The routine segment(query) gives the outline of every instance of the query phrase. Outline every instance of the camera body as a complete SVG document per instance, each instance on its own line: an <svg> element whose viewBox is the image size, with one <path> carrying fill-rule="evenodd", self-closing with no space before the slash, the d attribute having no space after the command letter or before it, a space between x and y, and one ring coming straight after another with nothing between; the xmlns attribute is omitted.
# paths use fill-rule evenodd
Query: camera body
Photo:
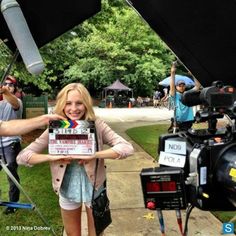
<svg viewBox="0 0 236 236"><path fill-rule="evenodd" d="M216 82L213 86L206 88L199 93L198 101L205 107L196 113L198 121L208 121L208 129L190 129L186 132L181 132L173 134L166 134L159 137L159 145L158 150L160 167L143 169L140 174L145 207L151 209L171 210L178 209L185 209L189 203L194 206L202 210L208 210L231 211L236 210L236 142L235 119L235 108L234 103L236 94L234 88L230 86L223 86ZM231 124L221 128L216 128L218 119L223 117L225 114L231 122ZM188 93L187 97L191 98L190 103L192 103L192 97ZM188 99L184 98L187 104Z"/></svg>

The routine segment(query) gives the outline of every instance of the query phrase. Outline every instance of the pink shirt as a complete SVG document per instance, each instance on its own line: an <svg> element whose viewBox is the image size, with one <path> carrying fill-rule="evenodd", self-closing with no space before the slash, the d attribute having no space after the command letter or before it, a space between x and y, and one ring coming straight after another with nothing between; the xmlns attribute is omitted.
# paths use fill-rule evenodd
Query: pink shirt
<svg viewBox="0 0 236 236"><path fill-rule="evenodd" d="M103 145L106 144L110 146L116 152L120 155L118 159L122 159L127 157L133 154L134 150L132 145L120 136L113 131L105 122L98 118L97 118L95 122L98 139L98 144L99 150L103 150ZM48 128L43 134L28 146L20 152L17 158L17 163L20 165L33 166L28 163L33 153L42 153L48 146ZM54 162L50 162L50 166L52 178L52 183L54 191L58 194L63 179L67 164L63 164L59 161ZM102 185L105 180L106 176L104 163L104 159L99 159L99 164L97 173L96 188L97 189ZM96 160L92 160L85 164L84 165L87 175L92 184L94 183L94 172L95 168Z"/></svg>

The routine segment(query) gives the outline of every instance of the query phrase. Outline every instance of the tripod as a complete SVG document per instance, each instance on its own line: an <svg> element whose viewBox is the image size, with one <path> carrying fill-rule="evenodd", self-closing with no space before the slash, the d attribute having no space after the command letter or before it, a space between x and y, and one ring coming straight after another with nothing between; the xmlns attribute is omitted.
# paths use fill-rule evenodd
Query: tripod
<svg viewBox="0 0 236 236"><path fill-rule="evenodd" d="M51 232L54 236L56 236L56 234L52 227L49 225L47 221L26 192L16 179L9 170L7 166L6 161L0 155L0 166L7 175L17 187L25 196L30 203L28 204L13 202L5 202L0 200L0 206L4 206L16 208L30 209L35 210L38 215L46 226L50 228ZM1 87L1 85L9 73L19 54L19 52L17 48L10 62L1 79L0 85Z"/></svg>
<svg viewBox="0 0 236 236"><path fill-rule="evenodd" d="M53 235L56 236L56 234L52 227L50 226L45 218L40 211L36 206L32 200L24 189L15 178L12 174L7 167L7 166L1 158L0 161L0 165L7 175L14 183L17 187L25 196L30 203L29 204L12 202L4 202L0 200L0 206L4 206L18 208L35 210L38 215L41 219L44 224L48 227L49 227Z"/></svg>

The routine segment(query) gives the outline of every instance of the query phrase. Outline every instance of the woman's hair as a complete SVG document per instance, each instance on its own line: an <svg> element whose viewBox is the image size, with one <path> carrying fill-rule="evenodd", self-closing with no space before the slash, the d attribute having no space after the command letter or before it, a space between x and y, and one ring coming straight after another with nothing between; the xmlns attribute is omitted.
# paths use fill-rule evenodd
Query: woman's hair
<svg viewBox="0 0 236 236"><path fill-rule="evenodd" d="M74 90L78 91L81 95L82 99L82 103L84 104L85 108L85 114L83 118L85 120L89 120L94 121L96 118L93 108L93 104L92 99L87 89L80 83L73 83L66 85L58 94L56 100L56 104L54 110L55 113L63 116L66 117L64 110L66 104L68 92Z"/></svg>

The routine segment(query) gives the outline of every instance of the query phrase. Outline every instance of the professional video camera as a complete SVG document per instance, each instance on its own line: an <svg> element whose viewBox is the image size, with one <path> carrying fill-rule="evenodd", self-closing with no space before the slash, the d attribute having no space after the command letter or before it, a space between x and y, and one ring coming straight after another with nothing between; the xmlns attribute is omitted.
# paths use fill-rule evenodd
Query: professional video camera
<svg viewBox="0 0 236 236"><path fill-rule="evenodd" d="M190 106L200 104L203 108L195 114L197 122L208 122L208 127L205 129L190 129L186 132L181 132L173 134L167 134L160 136L158 150L160 154L159 161L160 167L143 169L140 175L143 189L145 207L150 209L171 210L186 209L189 204L203 210L209 210L232 211L236 209L236 133L235 126L236 112L235 108L236 92L232 86L224 86L222 82L218 81L213 83L211 87L208 87L198 92L188 91L184 93L182 101L185 105ZM223 117L228 119L229 123L225 127L217 128L217 122Z"/></svg>

